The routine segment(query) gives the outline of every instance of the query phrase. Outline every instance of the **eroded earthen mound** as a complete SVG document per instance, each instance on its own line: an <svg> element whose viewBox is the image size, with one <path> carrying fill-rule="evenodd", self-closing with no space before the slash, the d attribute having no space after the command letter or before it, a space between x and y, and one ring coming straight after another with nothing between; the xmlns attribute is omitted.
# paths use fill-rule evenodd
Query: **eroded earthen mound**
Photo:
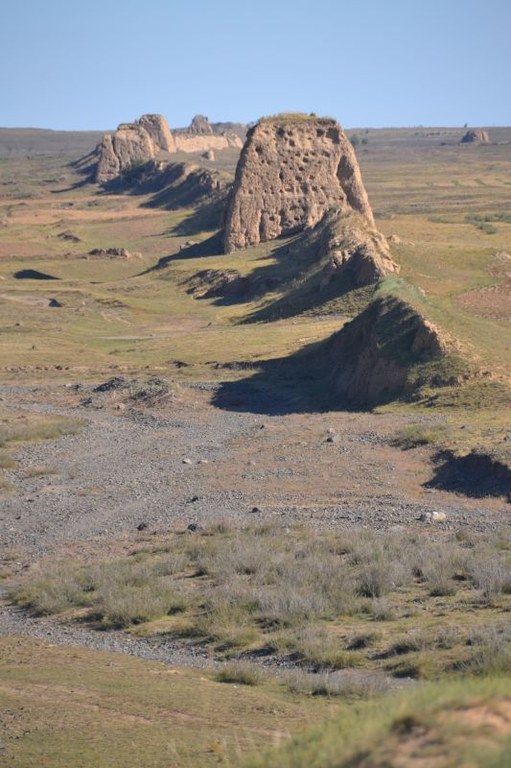
<svg viewBox="0 0 511 768"><path fill-rule="evenodd" d="M170 209L177 209L181 207L194 205L210 198L215 199L224 189L225 183L218 173L191 163L170 163L165 161L153 160L143 166L132 180L130 185L133 192L137 194L155 193L149 205L160 206Z"/></svg>
<svg viewBox="0 0 511 768"><path fill-rule="evenodd" d="M489 143L490 141L488 133L482 129L471 129L466 132L462 138L460 143Z"/></svg>
<svg viewBox="0 0 511 768"><path fill-rule="evenodd" d="M354 150L345 133L335 120L297 115L263 119L249 131L237 168L235 181L226 221L224 244L225 251L229 252L314 226L331 206L337 206L345 212L356 211L373 224L373 217Z"/></svg>
<svg viewBox="0 0 511 768"><path fill-rule="evenodd" d="M362 286L379 281L387 275L399 273L399 267L392 259L387 239L373 227L363 215L353 213L347 214L341 208L335 208L328 211L308 236L309 248L315 248L317 261L329 259L322 273L320 286L321 290L326 287L340 270L350 270L353 286Z"/></svg>
<svg viewBox="0 0 511 768"><path fill-rule="evenodd" d="M156 159L161 153L192 152L203 152L211 150L238 149L242 148L242 140L234 133L225 132L218 135L214 133L212 127L204 116L199 115L195 117L190 127L185 131L172 133L164 116L148 114L132 123L121 123L114 134L106 134L96 150L77 162L76 167L87 173L94 169L94 179L97 183L104 184L118 178L138 165Z"/></svg>
<svg viewBox="0 0 511 768"><path fill-rule="evenodd" d="M426 366L447 358L450 353L449 346L439 330L410 305L396 297L388 296L374 300L364 311L332 337L327 343L325 364L331 372L331 382L334 398L361 407L369 407L407 395L426 385L439 386L459 383L452 378L448 366Z"/></svg>
<svg viewBox="0 0 511 768"><path fill-rule="evenodd" d="M132 167L138 163L144 163L156 157L161 151L170 152L176 152L176 145L165 118L160 115L145 115L133 123L125 123L120 125L114 134L106 134L98 148L98 161L95 178L98 183L104 183L116 178L125 170Z"/></svg>
<svg viewBox="0 0 511 768"><path fill-rule="evenodd" d="M200 114L196 114L193 118L187 132L190 134L201 135L213 135L213 129L207 117Z"/></svg>

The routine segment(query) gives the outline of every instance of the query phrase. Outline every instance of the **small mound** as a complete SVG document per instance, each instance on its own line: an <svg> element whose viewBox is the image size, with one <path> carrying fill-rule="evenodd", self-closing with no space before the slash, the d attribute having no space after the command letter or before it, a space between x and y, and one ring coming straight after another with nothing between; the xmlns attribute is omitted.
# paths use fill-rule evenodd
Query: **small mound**
<svg viewBox="0 0 511 768"><path fill-rule="evenodd" d="M425 686L419 690L398 694L391 694L375 702L343 710L343 715L296 738L283 748L269 752L248 762L247 768L267 768L277 765L281 768L448 768L468 768L510 765L511 703L509 676L501 679L449 681Z"/></svg>
<svg viewBox="0 0 511 768"><path fill-rule="evenodd" d="M471 129L466 132L462 138L460 143L464 144L471 143L489 143L490 141L488 133L482 129Z"/></svg>
<svg viewBox="0 0 511 768"><path fill-rule="evenodd" d="M176 399L176 393L169 383L156 377L151 377L145 380L132 379L121 376L115 376L101 383L92 389L90 396L81 401L81 406L96 408L112 407L123 410L128 409L146 407L152 408L162 406Z"/></svg>
<svg viewBox="0 0 511 768"><path fill-rule="evenodd" d="M304 245L315 253L316 263L325 258L328 262L322 273L320 286L323 290L340 270L347 269L351 272L353 285L362 286L377 282L389 274L399 273L399 267L392 259L386 238L367 222L366 218L356 213L347 214L340 208L331 208L310 233L306 232L303 237Z"/></svg>
<svg viewBox="0 0 511 768"><path fill-rule="evenodd" d="M76 243L81 242L81 238L69 231L65 231L57 235L57 238L63 241L68 242L72 242Z"/></svg>
<svg viewBox="0 0 511 768"><path fill-rule="evenodd" d="M194 296L194 298L235 298L243 296L247 294L249 290L249 282L247 278L241 277L240 273L235 270L220 270L209 269L202 270L184 281L183 284L186 288L186 292Z"/></svg>
<svg viewBox="0 0 511 768"><path fill-rule="evenodd" d="M49 274L41 272L37 270L31 269L18 270L20 271L15 272L13 276L17 279L24 280L22 279L39 280L57 280L61 279Z"/></svg>
<svg viewBox="0 0 511 768"><path fill-rule="evenodd" d="M88 252L89 256L99 257L131 259L132 258L140 258L141 254L137 252L131 252L121 247L119 248L114 247L106 249L100 248L95 248Z"/></svg>
<svg viewBox="0 0 511 768"><path fill-rule="evenodd" d="M460 382L460 366L449 346L438 329L409 304L395 296L386 296L375 300L359 315L328 340L326 347L320 353L320 363L328 369L333 401L338 400L352 406L368 408L404 397L409 398L425 387L451 386Z"/></svg>

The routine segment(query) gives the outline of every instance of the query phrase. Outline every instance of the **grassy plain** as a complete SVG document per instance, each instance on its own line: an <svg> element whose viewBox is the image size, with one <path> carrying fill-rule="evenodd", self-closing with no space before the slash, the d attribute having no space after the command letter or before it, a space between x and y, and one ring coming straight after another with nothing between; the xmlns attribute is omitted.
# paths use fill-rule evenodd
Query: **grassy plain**
<svg viewBox="0 0 511 768"><path fill-rule="evenodd" d="M71 765L81 768L134 768L143 765L149 768L239 765L245 755L280 744L301 730L303 722L317 722L339 710L331 701L293 696L273 681L257 687L216 682L214 670L200 671L177 669L155 663L149 663L121 654L94 652L76 647L62 648L34 639L0 638L0 692L2 703L1 740L9 743L8 763L23 768L44 765L54 768L66 768Z"/></svg>

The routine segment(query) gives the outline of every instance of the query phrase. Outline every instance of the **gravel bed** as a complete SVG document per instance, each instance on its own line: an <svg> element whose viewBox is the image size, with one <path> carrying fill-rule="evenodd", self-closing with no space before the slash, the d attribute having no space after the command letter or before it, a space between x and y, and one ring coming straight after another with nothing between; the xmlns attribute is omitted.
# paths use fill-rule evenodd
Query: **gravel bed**
<svg viewBox="0 0 511 768"><path fill-rule="evenodd" d="M421 521L440 511L446 515L441 530L467 529L488 532L505 523L510 507L502 500L468 499L444 492L414 493L401 464L403 453L388 446L389 430L403 425L373 414L310 414L294 417L260 412L259 403L250 411L223 410L210 405L211 394L218 392L218 383L201 382L188 387L200 400L177 402L166 412L118 412L112 407L58 407L50 391L19 387L0 387L3 405L80 417L85 422L81 432L54 440L20 445L13 450L17 468L3 472L15 490L0 493L0 548L6 563L13 559L28 563L82 544L95 546L136 535L137 526L159 533L221 517L241 522L257 519L280 520L284 526L297 520L326 530L357 526L381 530L418 526L435 536L438 529ZM76 626L64 626L52 620L30 618L25 612L4 605L0 610L0 634L28 634L55 642L126 653L181 666L203 666L211 662L198 648L166 639L137 639L120 632L101 633ZM306 485L314 480L317 465L334 474L325 478L325 499L317 499ZM341 489L333 501L328 486L337 481ZM262 466L254 466L248 452L253 446ZM38 467L54 468L55 473L33 474Z"/></svg>

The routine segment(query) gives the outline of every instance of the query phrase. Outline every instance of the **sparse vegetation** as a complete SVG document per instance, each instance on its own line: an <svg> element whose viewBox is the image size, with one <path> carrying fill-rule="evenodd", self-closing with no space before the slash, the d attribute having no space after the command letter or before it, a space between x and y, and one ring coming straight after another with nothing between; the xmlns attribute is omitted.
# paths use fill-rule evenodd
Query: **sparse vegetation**
<svg viewBox="0 0 511 768"><path fill-rule="evenodd" d="M186 643L206 642L217 656L227 658L255 652L289 658L296 664L319 671L357 668L383 670L399 675L435 677L453 666L453 658L468 659L466 642L473 627L486 621L488 627L499 626L501 611L511 608L511 544L508 537L490 538L479 535L470 540L439 533L431 542L423 535L402 533L376 534L363 530L324 535L298 527L287 529L265 524L226 528L224 520L197 534L175 534L149 549L142 547L123 559L90 565L61 561L56 566L36 569L10 592L12 600L38 614L65 614L80 609L81 620L93 621L98 628L134 628L141 634L161 633L182 638ZM440 612L441 624L431 618L431 611Z"/></svg>
<svg viewBox="0 0 511 768"><path fill-rule="evenodd" d="M238 684L253 686L260 684L264 679L264 673L260 667L252 663L236 661L225 663L215 675L215 680L218 682Z"/></svg>
<svg viewBox="0 0 511 768"><path fill-rule="evenodd" d="M64 435L77 433L82 425L82 420L63 416L34 414L24 413L15 417L4 415L0 420L0 448L12 443L29 442L40 440L54 440Z"/></svg>

